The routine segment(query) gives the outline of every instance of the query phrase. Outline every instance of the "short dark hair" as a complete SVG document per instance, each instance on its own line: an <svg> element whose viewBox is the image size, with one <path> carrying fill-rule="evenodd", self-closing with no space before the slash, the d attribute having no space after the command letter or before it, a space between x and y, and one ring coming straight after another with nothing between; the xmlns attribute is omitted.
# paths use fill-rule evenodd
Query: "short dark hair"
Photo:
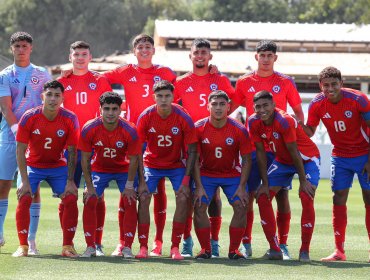
<svg viewBox="0 0 370 280"><path fill-rule="evenodd" d="M264 51L270 51L276 54L277 50L277 46L275 42L270 40L263 40L257 43L256 49L257 53Z"/></svg>
<svg viewBox="0 0 370 280"><path fill-rule="evenodd" d="M159 91L164 90L170 90L173 94L174 89L174 85L170 82L166 80L162 80L157 82L153 85L153 92L156 93Z"/></svg>
<svg viewBox="0 0 370 280"><path fill-rule="evenodd" d="M70 45L70 49L71 51L79 48L84 49L89 49L90 51L90 46L87 42L83 41L76 41Z"/></svg>
<svg viewBox="0 0 370 280"><path fill-rule="evenodd" d="M46 91L46 90L51 88L55 89L60 88L63 94L64 92L64 87L59 81L55 80L51 80L51 81L46 82L43 87L43 90Z"/></svg>
<svg viewBox="0 0 370 280"><path fill-rule="evenodd" d="M209 41L205 39L200 38L196 38L198 39L193 40L191 47L200 48L204 48L211 49L211 46Z"/></svg>
<svg viewBox="0 0 370 280"><path fill-rule="evenodd" d="M148 42L154 46L154 39L150 36L146 34L140 34L138 35L134 38L132 42L133 48L134 48L140 43Z"/></svg>
<svg viewBox="0 0 370 280"><path fill-rule="evenodd" d="M19 31L11 35L10 40L10 45L12 45L17 42L21 41L25 41L31 44L33 43L33 39L31 35L28 33L23 31Z"/></svg>
<svg viewBox="0 0 370 280"><path fill-rule="evenodd" d="M103 104L116 104L120 107L122 104L122 99L119 95L118 93L114 92L109 92L109 91L102 94L99 99L100 106L103 106Z"/></svg>
<svg viewBox="0 0 370 280"><path fill-rule="evenodd" d="M253 100L254 103L261 99L264 99L273 100L273 95L269 91L263 90L258 92L254 95Z"/></svg>
<svg viewBox="0 0 370 280"><path fill-rule="evenodd" d="M230 100L230 99L226 92L225 92L221 90L214 90L216 91L212 91L208 98L208 102L209 102L213 99L221 98L225 99L229 104Z"/></svg>
<svg viewBox="0 0 370 280"><path fill-rule="evenodd" d="M336 78L342 81L342 78L340 70L332 66L331 66L324 68L318 75L319 82L326 78Z"/></svg>

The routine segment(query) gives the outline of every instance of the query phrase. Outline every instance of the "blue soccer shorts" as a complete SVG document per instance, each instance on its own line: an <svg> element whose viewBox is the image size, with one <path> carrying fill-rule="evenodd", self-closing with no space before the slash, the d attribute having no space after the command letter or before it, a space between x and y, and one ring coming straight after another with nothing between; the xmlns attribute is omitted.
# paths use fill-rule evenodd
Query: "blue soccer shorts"
<svg viewBox="0 0 370 280"><path fill-rule="evenodd" d="M16 151L16 146L15 142L13 143L0 143L0 180L13 180L15 176L17 170Z"/></svg>
<svg viewBox="0 0 370 280"><path fill-rule="evenodd" d="M170 181L172 185L174 191L177 192L179 189L181 185L183 178L184 178L186 169L185 168L163 169L159 169L144 167L144 176L150 193L156 193L157 191L157 187L159 180L165 177L167 177Z"/></svg>
<svg viewBox="0 0 370 280"><path fill-rule="evenodd" d="M232 197L238 189L240 181L240 177L234 177L224 178L204 176L201 176L201 181L204 189L208 197L208 201L205 197L202 197L202 202L208 205L209 205L216 192L219 186L220 187L221 187L229 202L231 204L238 200L241 200L237 197L232 198Z"/></svg>
<svg viewBox="0 0 370 280"><path fill-rule="evenodd" d="M252 151L252 165L249 177L247 183L247 191L250 192L255 192L260 185L261 183L261 177L259 172L258 163L257 165L256 151ZM271 152L266 152L267 162L267 167L268 169L275 158L274 154Z"/></svg>
<svg viewBox="0 0 370 280"><path fill-rule="evenodd" d="M105 189L109 187L109 182L112 181L116 181L118 188L121 193L124 191L126 182L127 182L128 174L127 172L117 173L92 172L92 181L98 197L101 197L103 194ZM138 184L138 178L136 175L134 182L134 186L135 190L137 190Z"/></svg>
<svg viewBox="0 0 370 280"><path fill-rule="evenodd" d="M367 173L361 174L365 164L368 160L368 154L352 158L337 157L331 156L331 183L332 191L347 189L352 187L353 179L355 174L357 174L358 178L361 188L366 190L370 190L370 184L367 180Z"/></svg>

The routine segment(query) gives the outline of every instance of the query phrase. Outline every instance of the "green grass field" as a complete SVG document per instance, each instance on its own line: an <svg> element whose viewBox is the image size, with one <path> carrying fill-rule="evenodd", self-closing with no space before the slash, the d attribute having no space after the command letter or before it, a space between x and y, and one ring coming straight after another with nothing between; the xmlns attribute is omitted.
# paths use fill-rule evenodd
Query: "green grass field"
<svg viewBox="0 0 370 280"><path fill-rule="evenodd" d="M40 224L37 236L37 243L41 256L15 259L10 256L17 249L18 241L15 226L15 210L16 206L15 189L11 192L5 230L6 245L1 249L0 260L0 279L154 279L267 279L370 279L370 265L367 261L369 256L369 244L364 223L364 207L360 187L356 181L351 191L348 206L348 221L346 246L347 262L339 263L321 263L318 259L332 253L334 247L331 220L331 192L328 181L321 180L316 199L316 225L311 248L311 264L303 264L297 261L300 239L300 218L301 208L297 192L297 181L295 181L290 196L292 211L291 229L288 241L290 251L293 257L292 261L267 261L260 258L268 247L260 225L257 207L255 206L255 220L253 240L253 259L232 261L227 259L228 237L228 228L231 215L231 209L225 200L223 211L223 222L220 239L221 253L222 258L198 261L193 259L187 259L183 261L173 261L167 257L149 259L140 261L109 257L103 257L91 259L69 259L60 257L62 240L57 211L58 199L51 197L51 189L47 186L43 186L41 191L42 205ZM115 185L106 190L107 214L104 235L105 254L109 255L115 248L119 236L117 217L118 191ZM164 251L165 257L169 253L171 224L174 207L174 197L172 191L168 191L169 208L165 235ZM81 218L82 214L81 189L79 203L80 215L78 229L75 239L76 250L81 254L85 248ZM134 242L133 253L138 252L138 242ZM200 249L197 241L194 249L195 253ZM150 231L154 232L154 222Z"/></svg>

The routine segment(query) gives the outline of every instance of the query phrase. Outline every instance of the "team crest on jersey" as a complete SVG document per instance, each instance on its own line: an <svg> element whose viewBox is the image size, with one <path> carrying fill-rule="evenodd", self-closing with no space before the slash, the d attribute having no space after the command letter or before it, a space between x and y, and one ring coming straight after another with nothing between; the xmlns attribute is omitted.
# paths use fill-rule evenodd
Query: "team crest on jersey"
<svg viewBox="0 0 370 280"><path fill-rule="evenodd" d="M154 76L153 81L154 79L154 83L155 82L161 81L161 77L159 76Z"/></svg>
<svg viewBox="0 0 370 280"><path fill-rule="evenodd" d="M281 89L280 86L276 85L275 86L274 85L272 89L274 93L279 93Z"/></svg>
<svg viewBox="0 0 370 280"><path fill-rule="evenodd" d="M60 129L60 130L57 131L57 136L59 137L63 137L65 133L65 131Z"/></svg>
<svg viewBox="0 0 370 280"><path fill-rule="evenodd" d="M39 81L38 77L33 76L32 78L31 76L31 82L36 85L37 83L38 85Z"/></svg>
<svg viewBox="0 0 370 280"><path fill-rule="evenodd" d="M279 134L277 132L273 132L273 136L275 139L279 139Z"/></svg>
<svg viewBox="0 0 370 280"><path fill-rule="evenodd" d="M177 135L179 132L179 128L177 127L172 127L172 129L171 130L174 135Z"/></svg>
<svg viewBox="0 0 370 280"><path fill-rule="evenodd" d="M116 143L116 147L118 148L122 148L124 145L125 144L121 141L117 141Z"/></svg>
<svg viewBox="0 0 370 280"><path fill-rule="evenodd" d="M351 118L352 116L352 112L350 111L345 111L345 113L344 113L347 118Z"/></svg>
<svg viewBox="0 0 370 280"><path fill-rule="evenodd" d="M229 136L226 140L226 144L228 145L232 145L234 143L234 139L230 137Z"/></svg>
<svg viewBox="0 0 370 280"><path fill-rule="evenodd" d="M89 87L91 90L95 90L96 88L96 83L91 83L90 82Z"/></svg>
<svg viewBox="0 0 370 280"><path fill-rule="evenodd" d="M214 91L218 89L218 85L214 83L210 85L210 89L213 91Z"/></svg>

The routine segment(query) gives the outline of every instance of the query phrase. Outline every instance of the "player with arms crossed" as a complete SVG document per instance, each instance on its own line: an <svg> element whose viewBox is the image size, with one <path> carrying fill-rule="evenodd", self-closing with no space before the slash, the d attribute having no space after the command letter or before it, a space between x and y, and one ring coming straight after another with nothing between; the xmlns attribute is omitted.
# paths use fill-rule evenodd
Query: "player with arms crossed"
<svg viewBox="0 0 370 280"><path fill-rule="evenodd" d="M284 259L276 237L276 222L271 201L276 194L283 188L290 188L294 174L298 173L299 179L299 196L302 204L301 225L301 246L299 254L299 260L303 262L310 262L309 249L314 227L315 221L314 198L320 175L320 156L318 148L306 134L296 120L284 111L275 108L276 106L273 100L273 95L267 91L260 91L253 97L255 114L249 117L248 121L251 138L255 142L258 166L262 180L262 184L257 191L256 197L260 212L261 222L266 238L270 244L270 248L264 256L269 259ZM267 158L265 150L265 144L268 144L271 151L275 153L275 159L267 170Z"/></svg>
<svg viewBox="0 0 370 280"><path fill-rule="evenodd" d="M10 48L14 58L14 64L10 65L0 72L0 116L2 113L2 118L0 122L0 223L0 247L5 244L4 231L3 227L8 207L8 197L17 168L16 155L16 145L15 136L17 132L19 120L26 110L33 108L41 104L41 93L43 90L43 84L50 79L50 75L45 68L36 66L30 62L30 58L33 46L33 39L31 35L25 32L15 32L10 39ZM34 255L38 254L35 242L40 213L40 202L39 191L37 190L34 195L30 209L30 228L27 230L28 234L29 254Z"/></svg>
<svg viewBox="0 0 370 280"><path fill-rule="evenodd" d="M152 195L155 191L159 180L167 176L171 182L176 195L176 209L174 215L172 229L172 243L170 255L172 259L180 260L183 259L179 251L179 246L184 230L188 205L187 201L190 194L189 184L190 174L193 168L196 154L196 134L194 125L192 119L181 106L172 103L174 99L173 93L174 87L169 81L160 81L155 84L153 88L155 101L156 105L150 106L143 112L139 118L137 126L139 135L142 142L147 142L147 146L143 158L143 162L145 173L144 175L139 163L140 186L139 184L138 232L140 247L140 251L135 258L148 258L148 239L150 219L149 208ZM183 162L183 146L187 146L188 157L185 166Z"/></svg>
<svg viewBox="0 0 370 280"><path fill-rule="evenodd" d="M302 102L294 82L291 77L274 71L274 65L278 57L276 54L277 50L277 45L272 41L263 40L257 44L255 58L258 64L257 71L254 71L239 78L236 84L236 88L235 97L241 105L246 107L247 115L250 116L254 113L253 102L253 98L256 93L262 90L267 90L273 94L276 107L287 112L287 102L290 106L299 120L304 121L304 116L301 104ZM252 238L252 230L254 217L253 206L254 195L261 182L261 178L258 169L255 152L252 152L252 159L253 163L252 165L251 176L249 176L248 183L249 200L247 214L247 226L242 240L244 248L240 249L248 256L252 256L252 248L251 244ZM276 196L277 206L277 222L280 247L283 253L284 259L290 259L290 255L287 246L287 242L290 225L291 214L288 196L288 189L281 189ZM268 165L270 165L274 158L273 153L267 148L267 153Z"/></svg>
<svg viewBox="0 0 370 280"><path fill-rule="evenodd" d="M135 125L119 117L121 112L122 99L117 93L111 92L106 92L100 98L101 117L98 117L88 122L82 129L79 146L82 151L82 167L86 184L84 196L84 202L83 221L85 238L87 245L87 249L80 257L89 257L96 256L95 243L95 232L97 221L97 205L98 199L102 197L105 189L109 186L110 181L115 180L117 184L124 201L124 220L119 222L120 230L125 238L123 244L122 255L126 258L133 258L131 247L135 235L137 223L136 194L137 180L134 185L134 180L137 172L138 162L138 155L141 154L141 147L138 137ZM93 159L90 158L93 152Z"/></svg>
<svg viewBox="0 0 370 280"><path fill-rule="evenodd" d="M78 219L77 196L77 190L73 178L75 169L76 155L76 147L78 143L79 131L78 119L72 112L61 107L64 89L62 84L57 81L50 81L45 84L42 95L44 104L28 111L22 116L19 124L19 129L16 137L17 143L17 160L22 181L17 190L18 200L18 205L16 211L16 222L19 241L20 245L17 251L13 253L13 257L20 257L28 255L27 235L30 219L29 209L32 201L32 196L36 191L40 182L44 180L51 186L53 193L60 197L65 208L62 219L63 231L63 245L62 256L71 257L76 257L78 256L73 246L73 240L77 226ZM64 148L68 148L68 160L64 156Z"/></svg>
<svg viewBox="0 0 370 280"><path fill-rule="evenodd" d="M354 174L357 174L362 189L362 193L366 211L365 223L370 240L370 185L369 180L370 174L369 139L366 133L367 129L370 125L370 103L366 95L358 91L347 88L343 88L343 83L341 72L337 69L333 67L327 67L318 74L320 88L322 92L315 97L310 103L307 123L304 127L307 134L311 137L314 133L321 120L326 127L331 141L334 146L331 159L331 182L333 194L333 225L336 249L333 254L321 259L321 261L329 262L336 261L345 261L346 257L344 249L345 235L347 220L347 209L346 204L349 191L352 185Z"/></svg>
<svg viewBox="0 0 370 280"><path fill-rule="evenodd" d="M246 219L246 205L248 201L248 195L246 191L246 185L251 166L251 156L252 148L247 129L240 123L227 116L230 106L230 100L228 96L224 91L219 90L211 93L208 98L208 108L210 116L199 121L195 124L197 132L198 142L198 150L197 157L194 169L194 178L196 186L194 197L195 204L194 213L194 220L195 230L202 249L196 257L198 259L206 259L211 257L210 223L206 211L211 200L220 185L233 208L234 213L229 227L230 243L228 255L230 259L236 259L245 258L245 256L239 252L238 247L245 229ZM240 167L239 160L239 155L242 158Z"/></svg>

